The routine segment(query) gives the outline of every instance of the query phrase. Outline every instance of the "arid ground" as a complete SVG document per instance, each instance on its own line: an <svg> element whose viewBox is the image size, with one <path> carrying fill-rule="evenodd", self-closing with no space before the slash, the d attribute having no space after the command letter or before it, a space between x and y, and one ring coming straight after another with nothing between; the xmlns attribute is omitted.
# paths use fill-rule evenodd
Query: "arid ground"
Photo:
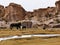
<svg viewBox="0 0 60 45"><path fill-rule="evenodd" d="M45 38L39 37L33 37L31 38L18 39L14 39L8 40L0 41L0 45L60 45L60 37L43 37ZM0 37L2 37L13 36L18 35L19 36L25 34L60 34L60 30L59 29L53 30L55 29L49 30L45 29L47 30L40 29L36 29L32 28L34 29L24 29L22 30L18 29L20 30L12 29L13 30L9 29L1 29L0 32Z"/></svg>
<svg viewBox="0 0 60 45"><path fill-rule="evenodd" d="M32 28L34 29L21 29L23 30L19 29L18 30L16 29L11 29L13 30L9 29L1 29L0 32L0 37L13 36L18 35L19 36L25 34L60 34L60 29L55 29L57 30L53 29L49 30L45 29L47 30L40 29L36 29Z"/></svg>

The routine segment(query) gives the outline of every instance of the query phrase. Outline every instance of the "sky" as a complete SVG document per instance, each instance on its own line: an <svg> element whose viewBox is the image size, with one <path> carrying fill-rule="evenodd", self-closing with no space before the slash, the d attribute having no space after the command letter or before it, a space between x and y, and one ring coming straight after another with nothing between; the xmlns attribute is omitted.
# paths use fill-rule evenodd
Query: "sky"
<svg viewBox="0 0 60 45"><path fill-rule="evenodd" d="M56 0L0 0L0 4L5 6L10 5L8 4L12 2L15 3L22 5L23 8L28 11L33 11L34 9L43 8L47 8L49 6L50 7L54 7L55 5Z"/></svg>

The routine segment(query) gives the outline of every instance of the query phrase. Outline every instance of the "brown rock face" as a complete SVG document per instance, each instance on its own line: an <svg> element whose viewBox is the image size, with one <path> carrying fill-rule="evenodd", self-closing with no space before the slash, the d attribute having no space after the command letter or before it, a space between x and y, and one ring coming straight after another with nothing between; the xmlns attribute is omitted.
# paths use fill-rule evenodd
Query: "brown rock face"
<svg viewBox="0 0 60 45"><path fill-rule="evenodd" d="M4 16L4 6L0 5L0 18Z"/></svg>
<svg viewBox="0 0 60 45"><path fill-rule="evenodd" d="M34 16L36 20L41 21L45 21L46 20L46 16L48 16L48 11L47 10L49 9L45 8L41 8L41 9L34 10L33 15Z"/></svg>
<svg viewBox="0 0 60 45"><path fill-rule="evenodd" d="M56 10L55 7L47 7L49 8L45 8L35 9L32 14L31 12L26 15L30 14L32 16L32 20L43 22L49 20L50 20L50 19L55 17Z"/></svg>
<svg viewBox="0 0 60 45"><path fill-rule="evenodd" d="M9 6L5 7L5 16L3 18L8 21L17 21L25 19L25 12L24 8L20 5L14 3L10 3Z"/></svg>
<svg viewBox="0 0 60 45"><path fill-rule="evenodd" d="M26 13L25 19L29 19L30 20L33 16L33 12L29 12L31 11L27 12Z"/></svg>
<svg viewBox="0 0 60 45"><path fill-rule="evenodd" d="M58 1L55 3L57 10L58 11L60 11L60 1Z"/></svg>

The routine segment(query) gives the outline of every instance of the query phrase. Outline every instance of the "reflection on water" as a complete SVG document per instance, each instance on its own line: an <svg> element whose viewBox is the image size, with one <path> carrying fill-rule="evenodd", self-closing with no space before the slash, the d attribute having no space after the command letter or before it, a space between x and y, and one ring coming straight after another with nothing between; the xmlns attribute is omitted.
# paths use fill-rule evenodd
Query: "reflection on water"
<svg viewBox="0 0 60 45"><path fill-rule="evenodd" d="M12 36L8 37L0 38L0 41L5 40L11 39L22 38L26 38L37 37L49 37L60 36L60 34L34 34L36 35L32 34L34 35L26 35L16 36Z"/></svg>

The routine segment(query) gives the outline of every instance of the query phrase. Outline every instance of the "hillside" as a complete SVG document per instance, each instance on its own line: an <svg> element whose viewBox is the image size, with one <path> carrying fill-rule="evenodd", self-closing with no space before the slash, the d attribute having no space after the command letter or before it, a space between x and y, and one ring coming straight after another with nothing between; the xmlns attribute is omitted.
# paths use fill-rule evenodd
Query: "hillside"
<svg viewBox="0 0 60 45"><path fill-rule="evenodd" d="M55 7L39 8L39 9L34 9L33 12L32 11L27 11L21 5L18 4L15 4L15 3L10 3L8 6L6 6L5 9L4 6L0 5L0 19L1 21L4 20L4 21L11 22L13 21L13 22L16 22L16 21L21 21L21 20L31 20L33 23L35 23L34 27L36 25L36 26L38 25L40 26L41 23L43 23L43 24L49 24L50 22L53 22L54 24L57 24L60 23L60 1L58 1L55 4L56 5ZM53 21L51 21L52 19ZM37 24L37 25L36 24Z"/></svg>

